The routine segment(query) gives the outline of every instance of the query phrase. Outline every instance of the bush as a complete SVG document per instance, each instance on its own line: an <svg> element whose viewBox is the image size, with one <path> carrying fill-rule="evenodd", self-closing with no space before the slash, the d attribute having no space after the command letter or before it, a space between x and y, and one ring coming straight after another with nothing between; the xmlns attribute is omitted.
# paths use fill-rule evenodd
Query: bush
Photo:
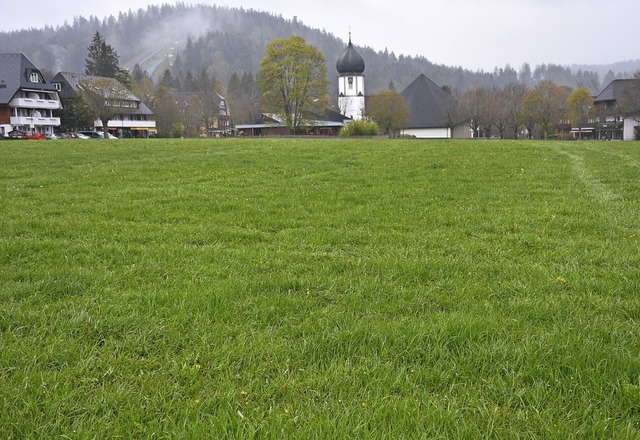
<svg viewBox="0 0 640 440"><path fill-rule="evenodd" d="M378 126L375 122L369 122L360 120L356 120L349 123L344 127L340 130L340 136L376 136L380 134L380 130Z"/></svg>

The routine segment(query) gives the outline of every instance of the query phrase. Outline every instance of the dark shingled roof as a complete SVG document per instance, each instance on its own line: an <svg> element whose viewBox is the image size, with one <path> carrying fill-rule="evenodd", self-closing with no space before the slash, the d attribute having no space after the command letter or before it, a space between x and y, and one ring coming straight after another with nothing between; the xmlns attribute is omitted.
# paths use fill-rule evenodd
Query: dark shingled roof
<svg viewBox="0 0 640 440"><path fill-rule="evenodd" d="M67 72L59 72L52 80L52 82L62 82L63 79L71 87L68 91L63 81L61 92L61 96L66 97L73 97L77 96L77 91L84 82L90 84L97 81L103 81L111 85L111 90L114 94L114 97L136 101L140 100L122 84L114 78L102 77L90 75Z"/></svg>
<svg viewBox="0 0 640 440"><path fill-rule="evenodd" d="M336 65L338 71L341 75L352 74L362 74L365 69L365 65L364 60L357 52L353 46L350 37L349 39L349 43L347 48L343 54L338 58Z"/></svg>
<svg viewBox="0 0 640 440"><path fill-rule="evenodd" d="M41 72L21 53L7 53L5 54L0 54L0 105L8 105L18 91L18 90L23 89L42 91L57 92L53 85L46 82ZM38 73L42 82L38 83L29 82L30 73Z"/></svg>
<svg viewBox="0 0 640 440"><path fill-rule="evenodd" d="M624 88L629 86L631 84L636 80L630 79L614 79L594 100L594 102L613 101L617 101L623 92Z"/></svg>
<svg viewBox="0 0 640 440"><path fill-rule="evenodd" d="M90 83L96 81L108 81L115 97L139 103L139 108L132 114L139 114L152 115L154 114L149 107L117 80L113 78L108 78L69 72L60 72L52 78L51 83L61 83L60 96L64 98L74 98L78 97L77 91L84 82Z"/></svg>
<svg viewBox="0 0 640 440"><path fill-rule="evenodd" d="M409 122L407 128L428 128L447 127L446 110L450 108L454 98L446 93L432 81L423 74L420 74L401 94L410 113Z"/></svg>

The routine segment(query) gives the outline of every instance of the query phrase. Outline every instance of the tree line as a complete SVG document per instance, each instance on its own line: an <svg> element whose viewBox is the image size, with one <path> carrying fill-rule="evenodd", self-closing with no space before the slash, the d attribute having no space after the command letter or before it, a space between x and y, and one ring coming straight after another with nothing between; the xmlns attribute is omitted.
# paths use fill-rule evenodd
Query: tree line
<svg viewBox="0 0 640 440"><path fill-rule="evenodd" d="M168 67L174 77L206 69L209 75L227 85L234 74L242 78L245 73L256 74L267 45L273 40L299 35L323 53L327 60L336 60L345 48L343 40L323 30L312 29L295 19L287 19L277 15L248 9L209 5L190 5L180 2L173 5L149 6L145 9L132 10L101 19L97 17L75 17L72 22L61 26L0 33L0 52L21 52L43 70L55 73L61 71L79 72L83 69L86 56L86 44L97 31L119 52L123 66L132 71L137 63L156 83ZM357 29L353 38L358 51L366 61L368 89L374 91L387 89L391 82L401 90L419 75L424 74L438 84L446 84L460 93L471 87L503 87L517 80L529 87L540 81L547 80L573 88L584 87L595 93L612 80L626 74L610 72L600 75L586 66L578 69L551 64L496 67L493 71L476 71L433 63L427 57L398 55L386 49L376 50L366 45L366 41L357 41ZM153 65L145 64L144 60L161 49L173 50L174 59L160 69ZM330 90L336 90L337 76L329 69Z"/></svg>
<svg viewBox="0 0 640 440"><path fill-rule="evenodd" d="M234 122L256 122L263 110L282 115L282 121L295 132L306 122L308 113L320 112L329 105L329 83L325 58L321 51L298 36L274 40L268 44L258 72L255 76L251 73L232 73L226 87L203 67L196 73L180 71L175 75L167 68L157 83L138 65L130 72L120 66L118 53L97 31L88 48L88 57L85 61L85 73L118 79L140 98L149 104L154 112L159 135L168 137L183 136L197 136L202 128L213 121L219 108L220 95L226 95L232 109ZM546 138L556 135L556 128L566 129L567 135L572 127L578 126L597 116L592 93L587 87L570 88L550 80L539 80L530 87L517 79L501 87L470 87L460 93L447 84L441 88L452 97L442 109L449 128L468 126L474 137L520 138L524 136ZM381 90L369 97L366 118L379 127L374 131L369 125L351 127L352 134L372 133L378 130L395 137L407 122L408 112L399 93L390 86L390 90ZM620 111L631 116L640 114L640 74L635 74L635 87L628 88L621 98ZM70 118L73 106L67 105L62 122L78 124L77 114ZM84 113L88 119L97 115L95 111Z"/></svg>
<svg viewBox="0 0 640 440"><path fill-rule="evenodd" d="M451 109L452 119L457 124L468 125L474 137L519 138L531 138L568 137L572 128L582 127L592 119L611 115L598 114L599 109L594 105L594 97L590 90L585 87L572 88L558 84L548 79L537 83L529 89L522 83L514 82L500 88L494 87L490 88L476 87L468 89L455 100ZM621 106L616 110L626 115L627 111Z"/></svg>
<svg viewBox="0 0 640 440"><path fill-rule="evenodd" d="M585 86L574 89L548 80L537 82L531 89L521 82L514 82L501 87L472 87L457 95L447 85L441 88L453 98L443 103L442 109L447 128L453 133L456 127L467 127L470 132L470 137L528 139L538 138L547 140L551 137L568 137L571 133L571 129L584 126L592 119L610 117L605 108L595 107L593 94ZM381 130L393 137L400 135L408 120L408 110L402 107L402 96L393 90L379 92L371 97L366 113L369 118L379 123ZM640 72L632 83L623 90L616 111L619 115L636 118L640 117Z"/></svg>
<svg viewBox="0 0 640 440"><path fill-rule="evenodd" d="M190 72L179 78L173 78L168 72L157 85L143 68L136 64L131 72L120 65L119 54L113 46L107 43L105 38L97 31L87 49L87 55L83 71L90 79L86 79L78 85L77 96L63 98L63 107L58 113L63 131L73 131L81 129L93 128L95 120L100 120L106 133L107 122L121 112L133 111L109 104L115 99L128 100L131 92L154 111L158 135L165 137L194 137L209 129L219 115L221 95L224 91L221 83L204 69L194 74ZM111 80L117 81L121 86L116 87Z"/></svg>

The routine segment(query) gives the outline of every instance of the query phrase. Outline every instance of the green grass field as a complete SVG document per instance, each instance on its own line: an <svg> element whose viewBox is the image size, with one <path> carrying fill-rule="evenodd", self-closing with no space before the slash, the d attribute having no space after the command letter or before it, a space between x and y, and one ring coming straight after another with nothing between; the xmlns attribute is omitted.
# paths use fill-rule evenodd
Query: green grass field
<svg viewBox="0 0 640 440"><path fill-rule="evenodd" d="M361 439L373 438L638 439L640 433L640 143L250 139L198 140L0 142L0 438L42 438L240 438Z"/></svg>

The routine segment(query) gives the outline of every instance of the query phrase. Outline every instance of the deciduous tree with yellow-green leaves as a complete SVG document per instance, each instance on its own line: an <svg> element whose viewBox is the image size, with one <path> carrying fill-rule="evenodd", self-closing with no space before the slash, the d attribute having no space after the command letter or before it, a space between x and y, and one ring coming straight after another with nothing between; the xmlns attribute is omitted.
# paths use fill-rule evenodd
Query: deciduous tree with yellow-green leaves
<svg viewBox="0 0 640 440"><path fill-rule="evenodd" d="M590 115L592 113L593 99L591 92L588 89L581 87L572 92L567 99L567 114L569 119L574 127L579 127L587 122ZM579 131L581 138L582 136L582 131Z"/></svg>
<svg viewBox="0 0 640 440"><path fill-rule="evenodd" d="M290 38L273 40L266 48L266 54L261 63L258 75L262 97L263 110L278 115L294 134L301 129L310 118L311 113L324 109L327 104L328 84L326 61L324 55L315 47L307 44L302 37L296 36Z"/></svg>
<svg viewBox="0 0 640 440"><path fill-rule="evenodd" d="M533 133L533 127L537 125L543 134L545 141L564 115L566 111L567 99L570 93L568 88L557 84L549 80L545 80L540 82L524 96L520 111L523 125L527 128L530 138Z"/></svg>
<svg viewBox="0 0 640 440"><path fill-rule="evenodd" d="M366 115L379 125L384 133L388 134L390 138L396 137L401 129L407 126L410 114L408 109L402 97L397 91L389 90L383 90L370 97L366 110Z"/></svg>

